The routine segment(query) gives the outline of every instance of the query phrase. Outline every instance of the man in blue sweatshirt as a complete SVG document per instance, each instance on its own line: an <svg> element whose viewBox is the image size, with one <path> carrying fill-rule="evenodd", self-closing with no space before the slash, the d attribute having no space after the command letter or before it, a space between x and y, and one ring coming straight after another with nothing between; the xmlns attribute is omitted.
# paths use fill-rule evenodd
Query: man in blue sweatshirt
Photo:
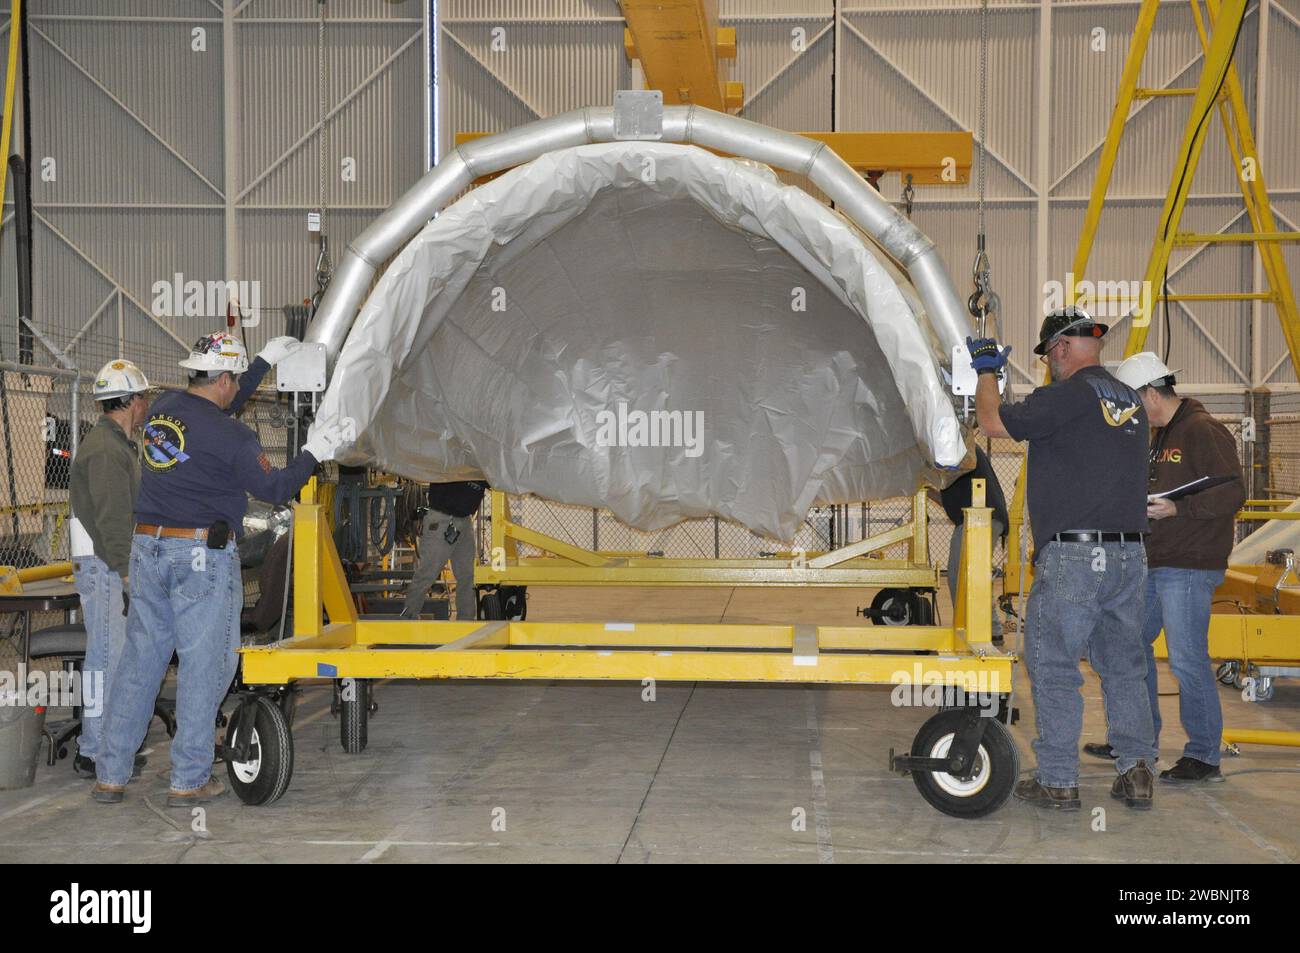
<svg viewBox="0 0 1300 953"><path fill-rule="evenodd" d="M170 806L201 804L224 792L224 784L212 775L215 717L236 670L243 591L235 536L240 532L249 494L273 504L292 498L327 454L326 445L309 445L283 469L273 469L254 431L233 418L271 367L298 345L292 337L273 338L250 365L242 342L224 331L200 337L189 357L179 363L189 374L188 390L165 393L154 402L144 429L145 448L130 560L131 593L126 644L104 718L104 747L96 763L98 781L91 792L95 800L113 804L123 799L134 755L148 730L155 696L174 651L179 658L177 681L177 733L172 743Z"/></svg>

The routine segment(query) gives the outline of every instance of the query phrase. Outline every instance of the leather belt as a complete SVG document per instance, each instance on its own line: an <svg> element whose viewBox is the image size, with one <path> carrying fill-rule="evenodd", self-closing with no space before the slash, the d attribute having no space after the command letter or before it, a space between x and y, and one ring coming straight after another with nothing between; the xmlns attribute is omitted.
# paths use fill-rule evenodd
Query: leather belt
<svg viewBox="0 0 1300 953"><path fill-rule="evenodd" d="M163 537L202 540L207 538L208 532L207 528L185 528L161 526L152 524L136 523L134 533L148 535L157 538Z"/></svg>
<svg viewBox="0 0 1300 953"><path fill-rule="evenodd" d="M1139 533L1089 531L1060 532L1053 536L1051 540L1062 542L1129 542L1138 543L1142 542L1145 534Z"/></svg>

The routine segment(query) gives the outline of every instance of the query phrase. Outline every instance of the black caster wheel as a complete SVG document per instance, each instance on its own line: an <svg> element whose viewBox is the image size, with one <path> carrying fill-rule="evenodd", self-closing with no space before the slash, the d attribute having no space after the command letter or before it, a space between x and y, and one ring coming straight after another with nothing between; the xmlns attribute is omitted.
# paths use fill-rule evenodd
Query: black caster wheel
<svg viewBox="0 0 1300 953"><path fill-rule="evenodd" d="M513 621L522 621L526 620L527 603L526 587L518 586L502 586L499 590L502 602L503 618Z"/></svg>
<svg viewBox="0 0 1300 953"><path fill-rule="evenodd" d="M478 605L478 619L492 621L506 619L504 604L501 591L497 590L486 590L481 593Z"/></svg>
<svg viewBox="0 0 1300 953"><path fill-rule="evenodd" d="M369 679L344 679L340 687L339 713L340 717L340 739L344 752L351 754L358 754L365 750L368 743L368 717L376 707L371 702L371 687Z"/></svg>
<svg viewBox="0 0 1300 953"><path fill-rule="evenodd" d="M875 624L897 626L930 624L919 620L931 608L918 594L911 590L890 588L879 591L873 599L870 608L870 615ZM932 611L929 616L932 620Z"/></svg>
<svg viewBox="0 0 1300 953"><path fill-rule="evenodd" d="M293 743L289 723L280 707L270 699L260 696L252 702L242 705L230 720L226 738L226 748L232 752L244 741L245 732L251 733L248 760L239 760L239 755L232 753L226 756L228 778L233 789L242 803L255 806L269 804L280 798L288 788L293 773Z"/></svg>
<svg viewBox="0 0 1300 953"><path fill-rule="evenodd" d="M1020 769L1018 752L1006 726L993 717L982 718L984 729L969 778L959 778L944 772L912 771L911 776L922 797L940 812L959 818L980 818L994 812L1007 801L1019 776ZM966 709L950 709L934 715L918 731L911 750L912 756L942 758L947 756L958 731L967 725L970 715Z"/></svg>

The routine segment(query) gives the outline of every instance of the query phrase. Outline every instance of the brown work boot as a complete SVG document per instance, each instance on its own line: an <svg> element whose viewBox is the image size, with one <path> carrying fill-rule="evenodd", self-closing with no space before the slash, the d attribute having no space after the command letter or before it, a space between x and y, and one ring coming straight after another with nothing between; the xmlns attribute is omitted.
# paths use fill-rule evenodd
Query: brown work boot
<svg viewBox="0 0 1300 953"><path fill-rule="evenodd" d="M226 790L224 783L215 777L210 777L202 787L188 791L178 791L173 788L169 790L167 800L167 807L188 807L194 805L205 804L224 794Z"/></svg>
<svg viewBox="0 0 1300 953"><path fill-rule="evenodd" d="M1117 777L1112 787L1111 796L1117 799L1123 799L1127 807L1139 810L1149 810L1153 806L1154 774L1144 761Z"/></svg>
<svg viewBox="0 0 1300 953"><path fill-rule="evenodd" d="M113 785L97 781L91 790L92 798L98 803L119 803L124 800L125 790L125 785Z"/></svg>
<svg viewBox="0 0 1300 953"><path fill-rule="evenodd" d="M1043 808L1066 811L1076 811L1082 807L1078 787L1050 787L1041 784L1035 777L1018 782L1013 791L1016 798Z"/></svg>

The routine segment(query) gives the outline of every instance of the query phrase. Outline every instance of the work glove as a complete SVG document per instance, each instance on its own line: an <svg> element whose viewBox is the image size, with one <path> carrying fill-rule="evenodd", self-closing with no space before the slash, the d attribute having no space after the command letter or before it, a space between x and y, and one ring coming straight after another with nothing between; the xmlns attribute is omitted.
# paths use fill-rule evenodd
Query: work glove
<svg viewBox="0 0 1300 953"><path fill-rule="evenodd" d="M296 339L290 336L281 336L270 339L257 356L273 367L292 352L301 343Z"/></svg>
<svg viewBox="0 0 1300 953"><path fill-rule="evenodd" d="M989 373L997 373L1004 368L1012 349L1009 345L1003 348L999 348L998 343L992 338L971 339L968 335L966 343L971 357L971 367L980 374Z"/></svg>
<svg viewBox="0 0 1300 953"><path fill-rule="evenodd" d="M338 432L330 428L318 428L313 425L302 448L303 452L310 453L319 464L333 459L338 444L337 439L331 439L331 434Z"/></svg>

